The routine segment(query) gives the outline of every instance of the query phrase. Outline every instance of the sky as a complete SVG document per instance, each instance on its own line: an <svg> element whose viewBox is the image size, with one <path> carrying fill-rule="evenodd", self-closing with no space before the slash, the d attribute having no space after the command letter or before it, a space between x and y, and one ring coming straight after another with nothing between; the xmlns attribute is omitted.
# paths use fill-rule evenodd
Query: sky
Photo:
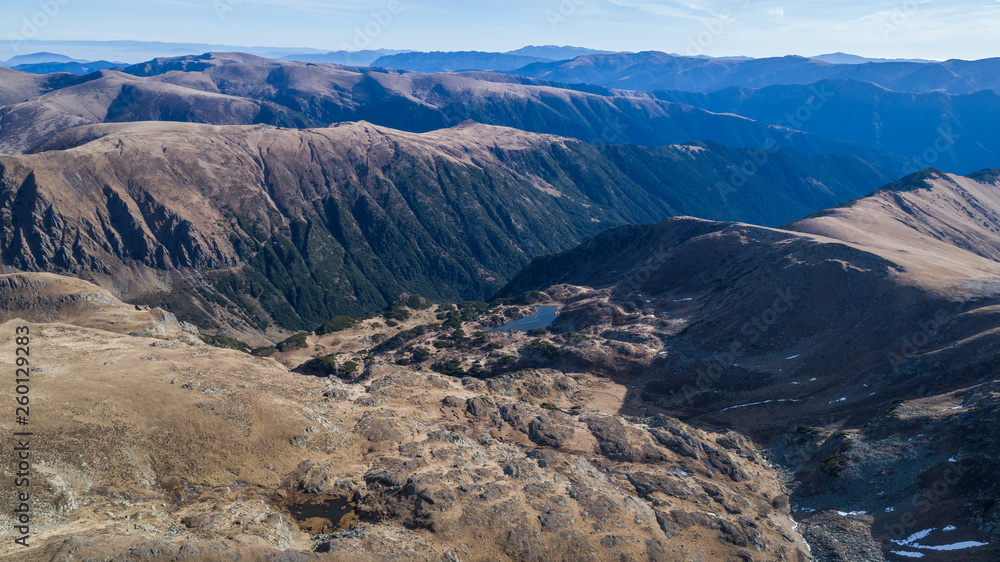
<svg viewBox="0 0 1000 562"><path fill-rule="evenodd" d="M0 0L0 40L13 45L20 39L51 40L129 40L202 43L251 46L300 47L328 50L390 49L507 51L527 45L570 45L617 51L655 50L690 55L767 57L794 54L808 56L841 51L875 58L978 59L1000 55L995 33L1000 27L1000 0L931 0L867 1L855 0L469 0L461 1L423 0Z"/></svg>

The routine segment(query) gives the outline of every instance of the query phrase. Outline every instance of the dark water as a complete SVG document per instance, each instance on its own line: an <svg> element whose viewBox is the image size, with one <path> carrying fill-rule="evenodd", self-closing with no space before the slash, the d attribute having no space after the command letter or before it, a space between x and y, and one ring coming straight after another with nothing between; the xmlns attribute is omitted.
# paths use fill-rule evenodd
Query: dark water
<svg viewBox="0 0 1000 562"><path fill-rule="evenodd" d="M536 313L530 316L521 319L508 322L500 327L488 330L486 331L528 331L533 329L550 327L557 315L557 308L552 306L539 306Z"/></svg>
<svg viewBox="0 0 1000 562"><path fill-rule="evenodd" d="M313 518L322 518L329 519L336 528L341 519L353 510L351 503L346 498L337 498L313 503L292 504L288 506L288 510L297 521L304 521Z"/></svg>

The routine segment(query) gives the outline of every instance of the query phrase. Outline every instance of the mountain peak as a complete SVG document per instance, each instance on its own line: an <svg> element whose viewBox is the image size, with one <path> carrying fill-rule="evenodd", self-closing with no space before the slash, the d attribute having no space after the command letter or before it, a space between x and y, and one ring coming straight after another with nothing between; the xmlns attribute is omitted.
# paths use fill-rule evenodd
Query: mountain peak
<svg viewBox="0 0 1000 562"><path fill-rule="evenodd" d="M84 62L61 54L49 52L38 52L29 54L12 56L9 60L3 62L1 66L6 66L11 67L20 65L44 63L59 63Z"/></svg>
<svg viewBox="0 0 1000 562"><path fill-rule="evenodd" d="M939 180L954 183L951 175L933 167L930 167L913 173L887 185L880 190L900 192L905 192L923 189L931 189L934 181Z"/></svg>
<svg viewBox="0 0 1000 562"><path fill-rule="evenodd" d="M981 183L988 184L995 184L1000 183L1000 169L996 168L989 168L975 172L966 176L967 177Z"/></svg>

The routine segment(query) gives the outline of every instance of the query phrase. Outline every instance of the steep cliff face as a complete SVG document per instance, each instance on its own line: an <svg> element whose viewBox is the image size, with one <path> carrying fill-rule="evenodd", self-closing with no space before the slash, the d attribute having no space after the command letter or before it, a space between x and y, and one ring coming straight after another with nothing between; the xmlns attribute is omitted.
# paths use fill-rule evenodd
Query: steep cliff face
<svg viewBox="0 0 1000 562"><path fill-rule="evenodd" d="M759 173L738 188L718 189L734 166L752 156L748 151L707 144L658 148L594 147L568 139L473 124L418 135L360 123L303 130L256 126L232 127L150 122L81 127L52 138L31 155L0 158L3 261L7 266L23 270L67 272L96 281L123 296L167 307L207 327L236 325L242 332L265 331L270 324L287 329L313 328L340 314L359 314L386 306L406 291L437 300L485 299L535 256L565 250L610 226L654 221L678 213L721 215L776 224L859 194L858 174L874 185L883 175L854 157L810 159L789 151L777 151ZM790 179L789 170L816 166L806 177Z"/></svg>

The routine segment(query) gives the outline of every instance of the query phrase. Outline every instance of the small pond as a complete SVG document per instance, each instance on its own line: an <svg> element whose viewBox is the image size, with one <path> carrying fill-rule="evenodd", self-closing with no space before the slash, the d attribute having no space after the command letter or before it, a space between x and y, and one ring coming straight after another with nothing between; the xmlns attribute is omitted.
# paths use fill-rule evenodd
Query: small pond
<svg viewBox="0 0 1000 562"><path fill-rule="evenodd" d="M538 306L535 314L516 320L510 321L499 327L487 330L491 332L500 331L506 332L515 331L522 331L526 332L533 329L546 328L550 326L554 321L557 315L557 307L551 306Z"/></svg>

